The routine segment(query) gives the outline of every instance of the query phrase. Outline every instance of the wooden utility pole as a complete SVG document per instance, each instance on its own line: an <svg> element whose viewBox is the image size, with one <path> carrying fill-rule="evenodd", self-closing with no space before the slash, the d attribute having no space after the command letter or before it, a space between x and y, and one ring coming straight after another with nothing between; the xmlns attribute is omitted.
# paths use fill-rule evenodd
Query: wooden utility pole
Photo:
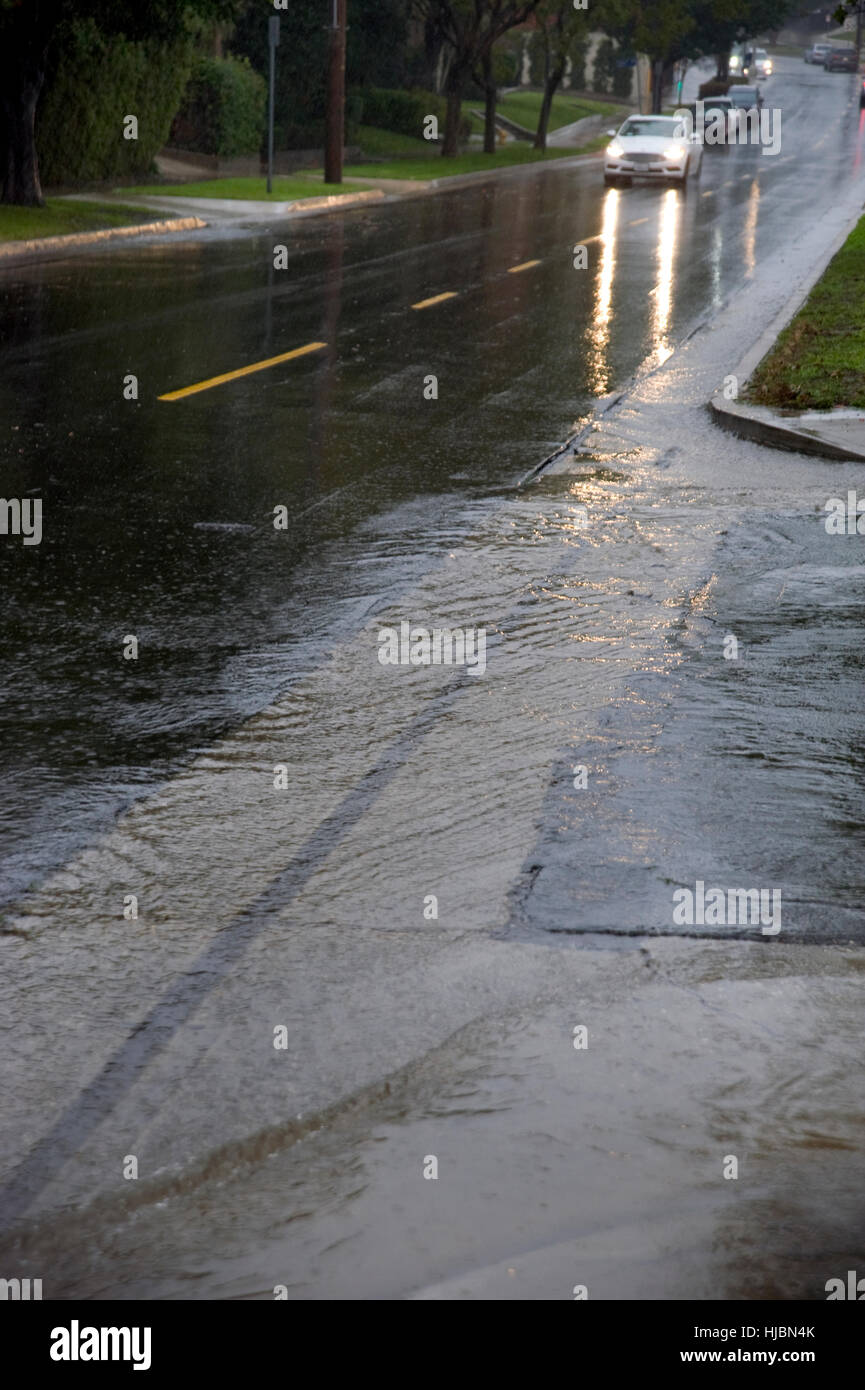
<svg viewBox="0 0 865 1390"><path fill-rule="evenodd" d="M345 84L346 18L347 0L331 0L332 20L329 30L327 115L324 182L341 184L343 175Z"/></svg>

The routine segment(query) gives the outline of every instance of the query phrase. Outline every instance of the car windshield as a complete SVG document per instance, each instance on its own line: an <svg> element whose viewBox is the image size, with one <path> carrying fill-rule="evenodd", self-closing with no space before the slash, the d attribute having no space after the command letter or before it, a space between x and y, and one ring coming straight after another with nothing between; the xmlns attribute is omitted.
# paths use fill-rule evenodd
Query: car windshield
<svg viewBox="0 0 865 1390"><path fill-rule="evenodd" d="M670 138L683 134L681 125L668 118L629 118L619 131L619 135L625 137L639 137Z"/></svg>

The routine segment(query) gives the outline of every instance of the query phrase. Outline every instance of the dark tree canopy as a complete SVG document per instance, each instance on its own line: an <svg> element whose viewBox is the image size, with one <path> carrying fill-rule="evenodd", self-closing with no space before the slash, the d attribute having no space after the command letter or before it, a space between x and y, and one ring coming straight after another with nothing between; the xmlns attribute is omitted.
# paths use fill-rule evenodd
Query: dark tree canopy
<svg viewBox="0 0 865 1390"><path fill-rule="evenodd" d="M130 39L151 38L166 39L176 35L193 16L213 23L231 19L239 9L238 0L147 0L139 5L122 0L0 0L0 201L37 206L43 203L35 141L35 115L53 45L61 40L65 22L91 17L106 34L122 33Z"/></svg>

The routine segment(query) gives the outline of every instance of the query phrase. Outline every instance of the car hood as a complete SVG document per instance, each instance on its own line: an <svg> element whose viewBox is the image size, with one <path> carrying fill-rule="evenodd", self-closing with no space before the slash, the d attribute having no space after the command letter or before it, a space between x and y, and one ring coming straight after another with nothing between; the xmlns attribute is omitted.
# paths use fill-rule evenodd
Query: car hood
<svg viewBox="0 0 865 1390"><path fill-rule="evenodd" d="M633 136L616 136L615 141L621 144L625 153L623 157L627 158L629 154L637 152L649 153L661 155L673 144L686 145L685 137L676 137L672 136L659 137Z"/></svg>

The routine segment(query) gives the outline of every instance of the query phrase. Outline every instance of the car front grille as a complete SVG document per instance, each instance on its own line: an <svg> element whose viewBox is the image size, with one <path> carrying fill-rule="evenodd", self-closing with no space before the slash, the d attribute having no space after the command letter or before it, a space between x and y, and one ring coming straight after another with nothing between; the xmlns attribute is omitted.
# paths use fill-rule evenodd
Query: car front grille
<svg viewBox="0 0 865 1390"><path fill-rule="evenodd" d="M659 154L655 154L640 152L635 152L630 154L624 154L623 159L628 162L635 164L641 164L664 163L663 156Z"/></svg>

